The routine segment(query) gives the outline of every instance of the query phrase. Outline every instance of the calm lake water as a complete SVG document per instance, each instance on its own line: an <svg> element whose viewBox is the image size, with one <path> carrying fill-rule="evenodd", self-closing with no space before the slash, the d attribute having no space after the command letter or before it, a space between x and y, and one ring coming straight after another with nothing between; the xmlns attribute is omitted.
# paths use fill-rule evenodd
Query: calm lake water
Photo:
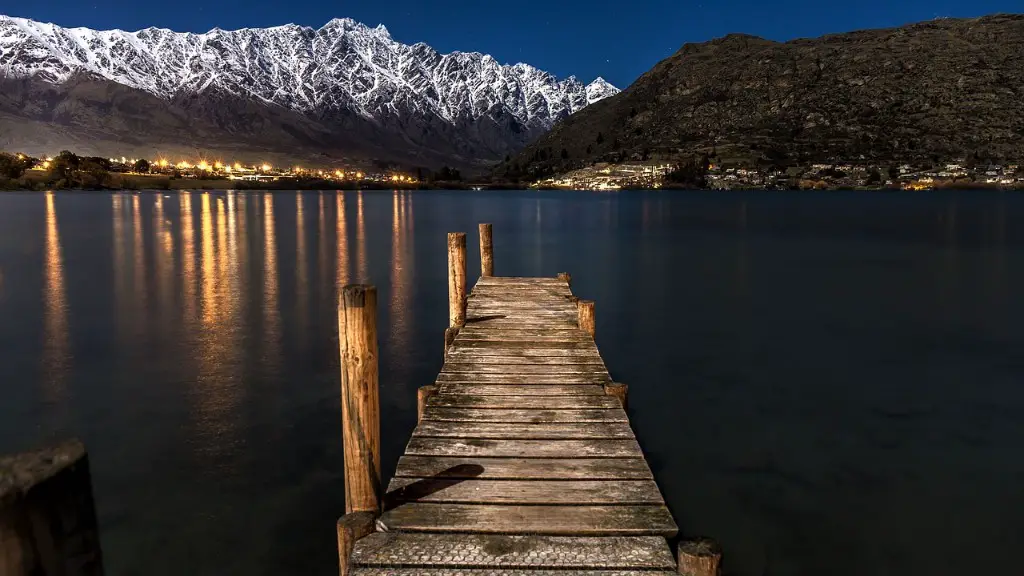
<svg viewBox="0 0 1024 576"><path fill-rule="evenodd" d="M1024 195L987 193L802 193L330 192L317 193L13 193L0 196L0 452L20 451L75 434L86 442L90 458L109 575L331 574L336 568L334 523L343 510L336 306L339 285L372 282L379 289L383 473L389 478L415 422L416 387L430 383L440 368L446 305L446 232L468 231L470 280L477 277L476 224L493 222L497 274L536 276L571 271L575 293L597 301L597 341L615 380L629 383L632 424L682 531L713 536L725 544L727 572L743 576L1024 574L1024 211Z"/></svg>

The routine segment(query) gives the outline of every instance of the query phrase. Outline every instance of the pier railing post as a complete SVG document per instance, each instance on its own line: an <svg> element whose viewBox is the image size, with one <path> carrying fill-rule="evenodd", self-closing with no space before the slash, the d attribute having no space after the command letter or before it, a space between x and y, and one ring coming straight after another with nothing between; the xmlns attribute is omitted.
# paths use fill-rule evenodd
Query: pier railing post
<svg viewBox="0 0 1024 576"><path fill-rule="evenodd" d="M677 563L679 575L688 576L721 576L721 562L722 552L720 546L713 540L706 538L699 538L681 542L678 546Z"/></svg>
<svg viewBox="0 0 1024 576"><path fill-rule="evenodd" d="M341 394L344 456L346 514L354 512L370 512L379 515L381 498L380 423L378 380L378 351L376 329L377 292L373 285L349 285L344 287L339 312L339 336L341 363Z"/></svg>
<svg viewBox="0 0 1024 576"><path fill-rule="evenodd" d="M465 325L467 304L466 283L466 233L448 233L448 277L449 299L449 314L450 324L445 334L445 353L460 329Z"/></svg>
<svg viewBox="0 0 1024 576"><path fill-rule="evenodd" d="M595 303L591 300L579 300L577 303L578 317L578 322L580 329L586 331L593 337L596 333L595 314Z"/></svg>
<svg viewBox="0 0 1024 576"><path fill-rule="evenodd" d="M604 385L604 391L606 395L612 396L618 399L624 411L627 407L627 401L628 385L621 383L612 383Z"/></svg>
<svg viewBox="0 0 1024 576"><path fill-rule="evenodd" d="M72 576L101 576L103 572L102 557L87 454L84 445L75 439L49 449L0 458L0 574L7 576L63 575Z"/></svg>
<svg viewBox="0 0 1024 576"><path fill-rule="evenodd" d="M339 576L347 576L350 572L350 558L357 541L373 532L375 520L375 514L368 512L354 512L342 516L337 523L337 531L339 562Z"/></svg>
<svg viewBox="0 0 1024 576"><path fill-rule="evenodd" d="M417 423L422 421L429 398L436 392L437 387L433 385L427 385L419 388L417 395Z"/></svg>
<svg viewBox="0 0 1024 576"><path fill-rule="evenodd" d="M492 224L488 223L479 223L479 229L481 264L481 277L490 277L494 275L493 254Z"/></svg>
<svg viewBox="0 0 1024 576"><path fill-rule="evenodd" d="M560 280L564 280L565 282L571 286L571 274L567 272L559 272L556 277Z"/></svg>

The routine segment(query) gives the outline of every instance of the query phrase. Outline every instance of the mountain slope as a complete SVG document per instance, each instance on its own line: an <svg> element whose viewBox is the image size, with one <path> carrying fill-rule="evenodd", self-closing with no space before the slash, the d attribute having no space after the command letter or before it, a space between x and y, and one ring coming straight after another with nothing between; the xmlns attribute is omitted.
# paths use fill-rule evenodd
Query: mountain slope
<svg viewBox="0 0 1024 576"><path fill-rule="evenodd" d="M163 117L192 109L201 111L200 124L207 128L236 128L210 136L225 139L259 135L227 104L263 107L271 112L252 110L257 116L298 115L311 123L299 131L316 133L308 145L357 152L365 140L410 156L440 153L467 161L499 158L549 129L555 122L618 90L600 78L587 86L572 77L563 80L525 64L502 65L486 54L455 52L443 55L424 44L405 45L393 40L384 26L371 28L349 19L336 19L317 30L296 25L229 31L216 29L204 34L181 33L155 28L132 32L68 28L0 15L0 78L60 86L86 76L123 86L159 98ZM86 118L62 118L58 110L35 109L32 114L10 107L1 111L26 120L68 126L90 127ZM148 129L154 139L172 128L154 121Z"/></svg>
<svg viewBox="0 0 1024 576"><path fill-rule="evenodd" d="M558 171L599 160L651 157L669 158L710 151L745 162L782 165L834 159L887 161L942 160L969 155L1024 159L1024 15L998 15L974 19L942 19L891 29L862 31L781 43L743 35L731 35L703 44L688 44L653 68L622 93L573 115L498 169L498 174L525 175Z"/></svg>

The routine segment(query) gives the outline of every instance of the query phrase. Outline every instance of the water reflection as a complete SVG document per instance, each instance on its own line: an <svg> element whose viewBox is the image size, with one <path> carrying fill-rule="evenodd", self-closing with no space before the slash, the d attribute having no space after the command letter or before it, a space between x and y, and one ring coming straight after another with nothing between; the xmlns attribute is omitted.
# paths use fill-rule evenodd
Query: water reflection
<svg viewBox="0 0 1024 576"><path fill-rule="evenodd" d="M133 271L132 296L133 308L131 315L134 320L133 333L138 334L144 330L144 320L145 312L148 308L148 293L146 285L146 256L144 250L144 235L141 211L141 195L132 195L133 258Z"/></svg>
<svg viewBox="0 0 1024 576"><path fill-rule="evenodd" d="M341 290L345 285L349 283L349 268L348 241L346 223L345 197L343 192L337 192L336 199L336 242L337 246L336 281L336 294L340 297Z"/></svg>
<svg viewBox="0 0 1024 576"><path fill-rule="evenodd" d="M43 350L42 357L43 389L47 401L54 402L62 400L65 392L65 378L70 366L67 307L63 259L60 241L54 194L47 191L46 196L44 281L45 287Z"/></svg>
<svg viewBox="0 0 1024 576"><path fill-rule="evenodd" d="M174 238L170 228L170 222L166 220L163 196L159 195L155 199L154 214L154 231L157 241L153 243L154 255L154 261L157 277L157 297L161 321L166 322L170 321L173 315L173 303L172 299L173 289L174 257Z"/></svg>
<svg viewBox="0 0 1024 576"><path fill-rule="evenodd" d="M361 190L357 192L358 196L357 201L357 258L358 274L357 281L361 283L368 283L368 276L366 256L366 244L363 200L363 193Z"/></svg>
<svg viewBox="0 0 1024 576"><path fill-rule="evenodd" d="M391 326L391 340L398 349L404 349L409 345L413 310L405 305L409 297L413 258L407 253L410 249L408 244L404 205L406 195L396 190L393 194L392 205L392 244L390 278L391 288L390 316Z"/></svg>
<svg viewBox="0 0 1024 576"><path fill-rule="evenodd" d="M326 228L326 220L324 194L321 190L318 196L318 220L317 235L318 245L317 249L318 263L318 283L320 291L319 300L321 302L325 301L328 287L328 262Z"/></svg>
<svg viewBox="0 0 1024 576"><path fill-rule="evenodd" d="M197 280L195 260L195 234L191 192L181 192L179 198L181 225L182 265L181 279L182 283L182 295L184 306L184 314L186 322L191 323L196 319L196 286Z"/></svg>
<svg viewBox="0 0 1024 576"><path fill-rule="evenodd" d="M264 358L272 365L276 367L277 358L280 353L279 347L281 340L281 319L279 305L277 250L274 215L274 196L268 192L263 195L264 241L264 326L268 348Z"/></svg>
<svg viewBox="0 0 1024 576"><path fill-rule="evenodd" d="M309 292L308 264L306 258L306 234L302 192L296 192L296 290L297 320L299 332L299 345L304 348L308 340Z"/></svg>

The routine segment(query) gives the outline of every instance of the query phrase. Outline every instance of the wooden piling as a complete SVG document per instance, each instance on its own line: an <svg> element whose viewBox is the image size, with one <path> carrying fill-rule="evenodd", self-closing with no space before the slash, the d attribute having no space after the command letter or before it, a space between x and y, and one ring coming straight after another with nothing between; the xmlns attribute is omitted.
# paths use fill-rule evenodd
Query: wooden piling
<svg viewBox="0 0 1024 576"><path fill-rule="evenodd" d="M448 233L448 271L450 327L458 328L465 325L467 301L466 286L466 233Z"/></svg>
<svg viewBox="0 0 1024 576"><path fill-rule="evenodd" d="M580 300L577 302L578 322L580 329L588 332L591 336L595 336L596 331L595 316L595 303L591 300Z"/></svg>
<svg viewBox="0 0 1024 576"><path fill-rule="evenodd" d="M604 391L606 395L612 396L619 400L619 401L624 411L627 407L627 401L628 385L621 383L604 384Z"/></svg>
<svg viewBox="0 0 1024 576"><path fill-rule="evenodd" d="M479 229L481 264L481 277L490 277L494 275L493 257L492 224L488 223L479 223Z"/></svg>
<svg viewBox="0 0 1024 576"><path fill-rule="evenodd" d="M0 459L0 574L7 576L53 575L68 576L99 576L103 574L102 558L87 454L84 445L75 439L48 449L7 457Z"/></svg>
<svg viewBox="0 0 1024 576"><path fill-rule="evenodd" d="M460 328L456 327L450 327L445 329L444 344L444 353L443 358L447 359L447 354L450 347L454 341L460 330Z"/></svg>
<svg viewBox="0 0 1024 576"><path fill-rule="evenodd" d="M677 566L679 574L686 576L721 576L721 562L722 552L720 547L715 541L705 538L699 538L681 542L678 546Z"/></svg>
<svg viewBox="0 0 1024 576"><path fill-rule="evenodd" d="M556 275L559 280L563 280L568 284L571 286L571 274L567 272L560 272Z"/></svg>
<svg viewBox="0 0 1024 576"><path fill-rule="evenodd" d="M344 515L337 521L337 530L339 565L339 576L347 576L350 572L350 558L356 542L374 531L375 515L369 512L356 512Z"/></svg>
<svg viewBox="0 0 1024 576"><path fill-rule="evenodd" d="M357 512L379 513L381 490L380 438L380 423L378 377L378 351L376 329L377 292L373 285L349 285L344 287L339 314L339 337L341 361L341 386L346 514Z"/></svg>
<svg viewBox="0 0 1024 576"><path fill-rule="evenodd" d="M428 399L436 392L437 387L433 385L427 385L419 388L417 395L417 405L418 423L422 422Z"/></svg>

